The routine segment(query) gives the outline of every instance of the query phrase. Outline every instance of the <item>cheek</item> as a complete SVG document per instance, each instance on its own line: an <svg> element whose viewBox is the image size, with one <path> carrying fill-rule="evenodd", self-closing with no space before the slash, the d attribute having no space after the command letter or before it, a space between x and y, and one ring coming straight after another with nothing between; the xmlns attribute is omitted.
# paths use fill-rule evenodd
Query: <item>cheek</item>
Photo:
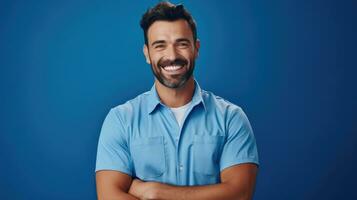
<svg viewBox="0 0 357 200"><path fill-rule="evenodd" d="M186 60L190 63L191 66L193 61L194 63L195 58L196 58L194 54L190 54L190 55L185 56Z"/></svg>
<svg viewBox="0 0 357 200"><path fill-rule="evenodd" d="M196 56L196 52L193 50L186 50L188 51L184 51L180 54L188 60L194 59Z"/></svg>
<svg viewBox="0 0 357 200"><path fill-rule="evenodd" d="M159 59L160 58L151 58L151 65L154 69L155 67L155 70L160 70L158 65Z"/></svg>
<svg viewBox="0 0 357 200"><path fill-rule="evenodd" d="M157 65L157 64L161 57L161 55L157 54L150 54L151 64Z"/></svg>

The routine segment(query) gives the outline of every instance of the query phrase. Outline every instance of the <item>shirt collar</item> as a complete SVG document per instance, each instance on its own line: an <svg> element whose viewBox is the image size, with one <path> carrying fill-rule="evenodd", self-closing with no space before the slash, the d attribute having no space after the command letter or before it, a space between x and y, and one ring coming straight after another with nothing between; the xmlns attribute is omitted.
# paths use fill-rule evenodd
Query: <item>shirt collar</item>
<svg viewBox="0 0 357 200"><path fill-rule="evenodd" d="M164 105L160 100L155 87L155 84L154 84L149 92L148 103L148 114L151 114L156 108L159 104L162 105ZM195 89L191 102L191 106L193 107L201 103L206 111L206 107L203 100L202 91L197 81L195 79Z"/></svg>

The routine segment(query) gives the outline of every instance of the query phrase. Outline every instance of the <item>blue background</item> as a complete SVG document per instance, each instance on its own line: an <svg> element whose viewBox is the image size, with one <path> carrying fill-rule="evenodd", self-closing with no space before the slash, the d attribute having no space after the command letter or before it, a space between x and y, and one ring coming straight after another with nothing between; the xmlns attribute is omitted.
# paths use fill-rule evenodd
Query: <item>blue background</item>
<svg viewBox="0 0 357 200"><path fill-rule="evenodd" d="M357 199L356 188L357 146L356 105L356 60L357 46L356 35L357 3L353 0L340 1L322 0L260 0L256 1L183 1L197 21L199 37L202 45L194 74L202 87L239 105L246 111L254 130L259 149L261 163L255 195L256 200L273 199L277 200L326 199ZM142 54L143 35L138 23L143 12L158 1L24 1L0 1L0 118L0 199L95 199L95 161L97 142L101 125L110 108L122 103L149 89L153 83L153 75Z"/></svg>

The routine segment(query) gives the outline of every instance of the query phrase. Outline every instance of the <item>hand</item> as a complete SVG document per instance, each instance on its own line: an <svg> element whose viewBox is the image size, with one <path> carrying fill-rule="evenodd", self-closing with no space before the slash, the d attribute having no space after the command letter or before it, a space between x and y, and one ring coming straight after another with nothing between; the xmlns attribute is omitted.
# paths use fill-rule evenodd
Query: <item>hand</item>
<svg viewBox="0 0 357 200"><path fill-rule="evenodd" d="M161 184L156 182L144 182L138 179L134 179L131 184L129 191L129 195L130 194L142 200L152 200L157 199L157 191Z"/></svg>

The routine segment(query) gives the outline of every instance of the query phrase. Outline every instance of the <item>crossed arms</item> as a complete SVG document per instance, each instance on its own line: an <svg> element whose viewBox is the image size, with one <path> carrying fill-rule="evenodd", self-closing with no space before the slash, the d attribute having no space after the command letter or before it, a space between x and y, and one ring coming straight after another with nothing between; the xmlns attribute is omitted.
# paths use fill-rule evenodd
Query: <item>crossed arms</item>
<svg viewBox="0 0 357 200"><path fill-rule="evenodd" d="M232 166L225 169L221 172L221 183L212 185L200 186L174 186L156 182L145 182L135 179L133 181L132 177L126 174L116 171L103 170L96 173L96 180L98 200L135 200L139 199L172 200L248 200L252 199L254 191L256 178L258 169L256 164L246 163Z"/></svg>

